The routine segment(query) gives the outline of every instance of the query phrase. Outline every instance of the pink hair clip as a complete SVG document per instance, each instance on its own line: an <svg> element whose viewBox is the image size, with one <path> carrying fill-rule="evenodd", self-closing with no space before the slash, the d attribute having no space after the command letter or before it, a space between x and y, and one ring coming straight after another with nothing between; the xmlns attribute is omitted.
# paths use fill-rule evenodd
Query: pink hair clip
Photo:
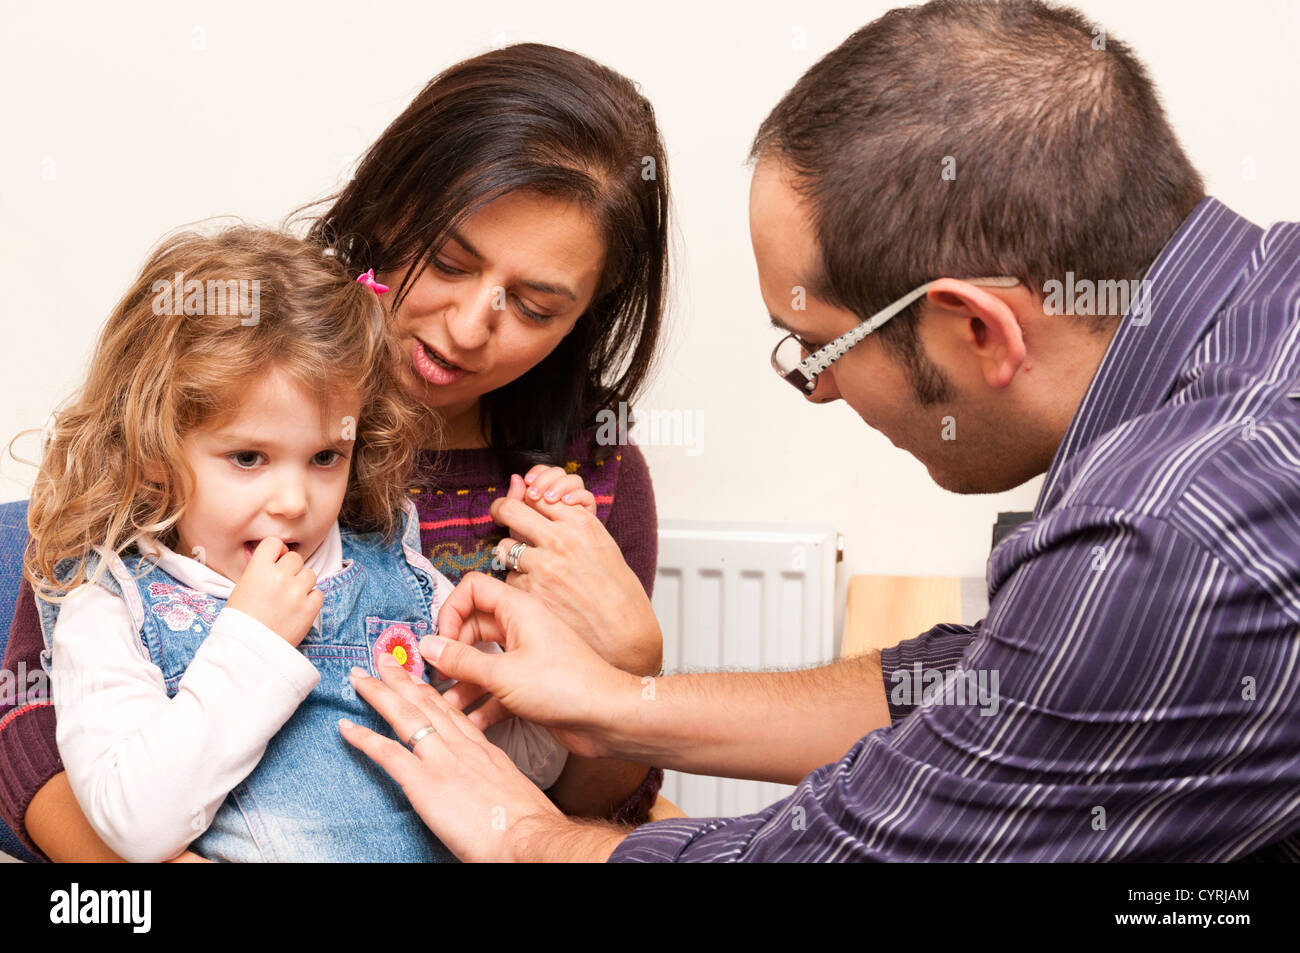
<svg viewBox="0 0 1300 953"><path fill-rule="evenodd" d="M378 295L382 295L389 291L389 287L375 280L373 267L366 272L359 275L356 280L370 288Z"/></svg>

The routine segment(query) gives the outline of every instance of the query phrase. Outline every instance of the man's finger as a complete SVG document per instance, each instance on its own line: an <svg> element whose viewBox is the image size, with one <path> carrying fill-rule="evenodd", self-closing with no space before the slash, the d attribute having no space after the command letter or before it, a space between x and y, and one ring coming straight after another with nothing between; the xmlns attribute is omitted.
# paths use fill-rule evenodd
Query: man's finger
<svg viewBox="0 0 1300 953"><path fill-rule="evenodd" d="M352 676L353 688L392 728L397 738L404 742L423 726L431 725L443 736L458 729L453 727L444 710L433 702L441 700L436 689L423 683L415 683L403 667L394 662L386 663L381 659L378 669L382 675L378 680L363 674Z"/></svg>
<svg viewBox="0 0 1300 953"><path fill-rule="evenodd" d="M485 731L490 727L511 717L511 714L498 699L491 698L477 709L466 716L470 722L481 731Z"/></svg>
<svg viewBox="0 0 1300 953"><path fill-rule="evenodd" d="M378 666L382 681L398 695L417 707L427 719L426 723L433 726L449 745L454 745L454 739L444 729L448 722L466 738L480 743L485 740L480 731L473 726L460 708L452 705L443 694L424 683L410 680L404 668L385 656ZM419 754L418 749L411 749Z"/></svg>
<svg viewBox="0 0 1300 953"><path fill-rule="evenodd" d="M438 634L449 639L460 639L463 628L478 612L495 619L497 632L504 632L512 612L521 599L528 599L501 581L480 572L468 572L444 602L438 617ZM491 626L481 622L479 632L485 635L494 630ZM497 637L483 640L500 641Z"/></svg>
<svg viewBox="0 0 1300 953"><path fill-rule="evenodd" d="M469 644L493 642L504 646L506 639L506 634L493 616L482 612L476 612L463 622L457 641Z"/></svg>
<svg viewBox="0 0 1300 953"><path fill-rule="evenodd" d="M505 659L501 653L486 653L467 643L452 640L442 636L427 636L420 640L420 651L424 658L445 676L483 686L489 692L493 691L495 684L496 664Z"/></svg>
<svg viewBox="0 0 1300 953"><path fill-rule="evenodd" d="M474 704L489 693L481 686L468 682L460 681L444 692L442 696L448 703L452 707L463 711Z"/></svg>
<svg viewBox="0 0 1300 953"><path fill-rule="evenodd" d="M414 791L420 788L423 775L419 758L402 744L346 719L340 719L339 730L344 739L375 761L405 790ZM422 740L421 745L444 745L437 736Z"/></svg>
<svg viewBox="0 0 1300 953"><path fill-rule="evenodd" d="M451 722L460 730L462 735L470 741L483 745L491 745L484 735L481 728L475 725L463 710L447 703L446 712Z"/></svg>
<svg viewBox="0 0 1300 953"><path fill-rule="evenodd" d="M370 758L388 773L401 788L418 814L429 824L429 818L438 816L440 808L445 811L446 800L435 779L448 776L450 767L456 763L457 755L436 732L426 735L417 744L418 756L402 744L342 718L339 723L339 730L344 739Z"/></svg>

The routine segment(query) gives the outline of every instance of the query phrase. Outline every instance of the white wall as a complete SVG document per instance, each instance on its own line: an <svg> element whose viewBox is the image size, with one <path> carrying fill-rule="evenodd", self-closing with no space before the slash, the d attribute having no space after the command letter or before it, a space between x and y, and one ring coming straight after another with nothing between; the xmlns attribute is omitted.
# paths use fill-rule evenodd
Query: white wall
<svg viewBox="0 0 1300 953"><path fill-rule="evenodd" d="M2 14L0 130L0 323L4 336L0 436L36 426L79 382L100 324L158 236L179 224L221 213L268 223L339 185L348 165L437 70L499 42L534 40L575 48L636 79L656 106L668 146L680 241L677 297L663 369L645 407L703 412L703 453L690 457L677 447L648 448L661 517L831 522L846 535L848 572L981 575L997 510L1032 508L1038 481L997 497L959 497L935 488L920 465L869 429L843 404L816 408L773 377L767 359L774 341L759 294L746 228L747 146L760 120L806 68L891 3L722 3L496 2L490 4L178 3L147 0L123 16L118 5L6 3ZM1077 5L1135 47L1152 71L1178 132L1214 195L1257 222L1300 218L1297 49L1300 45L1300 5L1291 0L1259 0L1231 5L1213 2L1082 0ZM32 473L6 457L0 464L0 501L26 496Z"/></svg>

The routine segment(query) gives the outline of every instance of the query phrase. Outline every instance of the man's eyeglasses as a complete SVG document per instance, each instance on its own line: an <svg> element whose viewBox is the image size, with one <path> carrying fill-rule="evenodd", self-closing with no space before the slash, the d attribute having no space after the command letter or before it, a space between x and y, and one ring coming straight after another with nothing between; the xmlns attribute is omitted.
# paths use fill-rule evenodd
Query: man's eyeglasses
<svg viewBox="0 0 1300 953"><path fill-rule="evenodd" d="M793 333L789 333L778 342L772 353L771 364L776 373L806 395L815 392L817 377L853 347L925 294L935 282L929 282L910 292L849 331L817 350ZM995 287L1013 287L1021 282L1013 277L964 279L971 284Z"/></svg>

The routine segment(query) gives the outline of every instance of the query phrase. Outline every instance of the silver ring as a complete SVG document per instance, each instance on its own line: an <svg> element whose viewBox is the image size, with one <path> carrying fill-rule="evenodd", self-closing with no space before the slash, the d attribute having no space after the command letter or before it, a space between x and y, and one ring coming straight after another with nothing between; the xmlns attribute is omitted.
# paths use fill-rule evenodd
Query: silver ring
<svg viewBox="0 0 1300 953"><path fill-rule="evenodd" d="M509 548L507 556L507 561L511 570L518 571L518 560L526 544L521 541L517 541Z"/></svg>
<svg viewBox="0 0 1300 953"><path fill-rule="evenodd" d="M407 741L407 747L412 750L417 742L425 736L436 731L433 725L427 725L417 730Z"/></svg>
<svg viewBox="0 0 1300 953"><path fill-rule="evenodd" d="M515 543L510 549L507 557L511 570L517 572L521 571L519 568L519 562L523 552L528 546L525 542L520 541Z"/></svg>

